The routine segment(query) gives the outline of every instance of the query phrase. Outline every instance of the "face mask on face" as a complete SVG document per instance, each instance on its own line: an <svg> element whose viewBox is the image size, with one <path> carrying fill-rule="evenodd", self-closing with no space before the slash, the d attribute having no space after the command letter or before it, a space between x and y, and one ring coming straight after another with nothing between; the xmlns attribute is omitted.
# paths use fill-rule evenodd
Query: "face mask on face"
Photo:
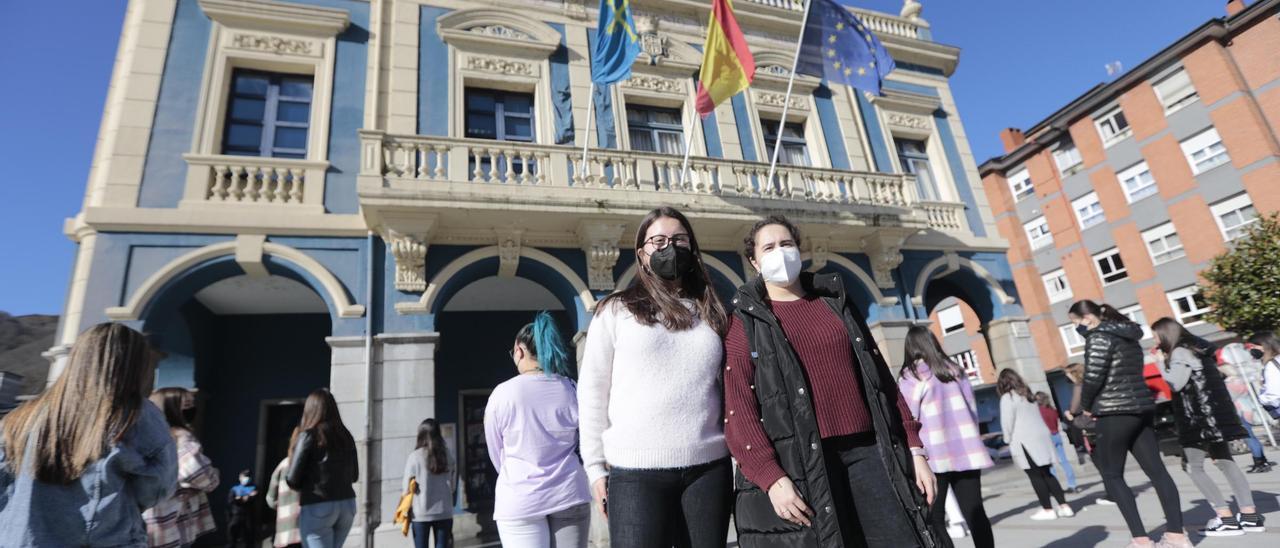
<svg viewBox="0 0 1280 548"><path fill-rule="evenodd" d="M759 263L762 277L765 281L775 285L788 286L792 284L797 280L802 267L802 263L799 250L795 247L778 247L761 256Z"/></svg>
<svg viewBox="0 0 1280 548"><path fill-rule="evenodd" d="M649 266L654 273L665 280L676 280L693 269L694 261L694 256L691 249L672 244L651 254Z"/></svg>
<svg viewBox="0 0 1280 548"><path fill-rule="evenodd" d="M243 477L243 476L239 478L239 480L240 485L248 486L250 482L251 481L249 477Z"/></svg>
<svg viewBox="0 0 1280 548"><path fill-rule="evenodd" d="M1077 324L1075 327L1076 332L1082 337L1088 334L1089 328L1083 324Z"/></svg>
<svg viewBox="0 0 1280 548"><path fill-rule="evenodd" d="M1261 360L1264 358L1264 354L1262 350L1257 348L1253 348L1249 349L1250 355L1256 360Z"/></svg>

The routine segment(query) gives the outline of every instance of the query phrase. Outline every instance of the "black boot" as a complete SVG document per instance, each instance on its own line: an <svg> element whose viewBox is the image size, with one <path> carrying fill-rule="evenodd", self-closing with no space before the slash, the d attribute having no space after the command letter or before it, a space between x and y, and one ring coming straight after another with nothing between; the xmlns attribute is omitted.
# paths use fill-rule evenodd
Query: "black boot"
<svg viewBox="0 0 1280 548"><path fill-rule="evenodd" d="M1265 456L1260 458L1255 456L1253 466L1246 471L1251 474L1256 473L1265 473L1271 470L1274 463L1268 461Z"/></svg>

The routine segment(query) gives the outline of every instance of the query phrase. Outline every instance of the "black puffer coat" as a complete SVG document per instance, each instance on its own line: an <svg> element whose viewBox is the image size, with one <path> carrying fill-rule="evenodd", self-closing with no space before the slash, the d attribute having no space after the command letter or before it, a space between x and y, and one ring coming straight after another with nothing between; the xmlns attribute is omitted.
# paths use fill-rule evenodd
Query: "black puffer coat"
<svg viewBox="0 0 1280 548"><path fill-rule="evenodd" d="M1168 359L1175 362L1195 362L1182 364L1191 368L1190 375L1185 385L1175 391L1173 399L1174 413L1181 445L1195 447L1207 444L1243 439L1247 436L1222 375L1217 366L1210 343L1195 340L1193 346L1176 348Z"/></svg>
<svg viewBox="0 0 1280 548"><path fill-rule="evenodd" d="M767 303L764 282L758 277L739 290L734 300L736 316L742 321L755 368L754 383L765 433L772 443L783 471L793 480L801 496L815 512L811 527L801 527L778 518L766 493L738 471L735 475L736 506L735 517L739 545L744 548L782 547L793 548L843 548L816 417L811 400L812 391L799 359ZM806 290L822 299L843 321L854 349L855 367L862 381L863 395L868 404L881 458L897 496L895 500L868 502L899 506L916 532L916 538L902 539L901 546L944 547L953 546L946 533L932 530L923 496L914 485L914 468L897 404L897 384L870 336L864 321L851 305L838 275L803 273L800 279Z"/></svg>
<svg viewBox="0 0 1280 548"><path fill-rule="evenodd" d="M1155 405L1153 393L1145 383L1143 351L1139 343L1142 337L1140 325L1130 322L1105 321L1086 333L1085 368L1081 402L1082 409L1090 412L1096 416L1124 414L1138 414L1154 411Z"/></svg>

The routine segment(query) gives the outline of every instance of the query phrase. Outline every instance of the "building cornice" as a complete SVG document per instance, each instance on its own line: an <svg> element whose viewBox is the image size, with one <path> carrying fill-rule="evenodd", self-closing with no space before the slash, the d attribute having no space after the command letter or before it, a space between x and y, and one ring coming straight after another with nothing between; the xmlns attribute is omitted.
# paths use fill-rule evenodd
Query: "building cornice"
<svg viewBox="0 0 1280 548"><path fill-rule="evenodd" d="M200 0L199 4L203 12L217 22L230 27L266 29L270 30L287 29L294 32L326 37L336 35L346 29L350 21L349 16L346 10L288 3L265 1L249 2L242 0Z"/></svg>

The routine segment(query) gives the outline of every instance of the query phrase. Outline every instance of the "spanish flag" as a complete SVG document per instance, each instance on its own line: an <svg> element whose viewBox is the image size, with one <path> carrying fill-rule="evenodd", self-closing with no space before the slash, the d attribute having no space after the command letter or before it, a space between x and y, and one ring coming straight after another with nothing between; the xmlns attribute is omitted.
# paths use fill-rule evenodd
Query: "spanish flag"
<svg viewBox="0 0 1280 548"><path fill-rule="evenodd" d="M703 50L704 55L700 72L696 108L697 112L704 117L711 113L716 105L746 89L752 82L756 69L753 57L749 50L744 36L733 13L731 0L713 0L713 6L708 26L708 32Z"/></svg>

